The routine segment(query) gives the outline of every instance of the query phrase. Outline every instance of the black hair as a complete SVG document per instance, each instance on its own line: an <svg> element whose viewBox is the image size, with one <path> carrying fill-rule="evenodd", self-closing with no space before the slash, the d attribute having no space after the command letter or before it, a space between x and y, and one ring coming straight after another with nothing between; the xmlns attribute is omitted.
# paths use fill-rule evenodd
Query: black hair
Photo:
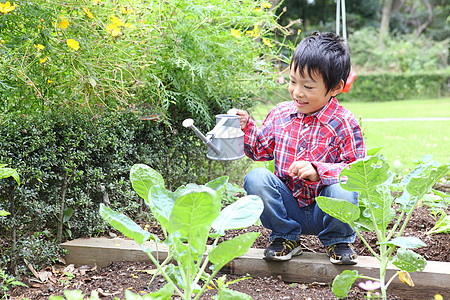
<svg viewBox="0 0 450 300"><path fill-rule="evenodd" d="M305 38L301 41L295 50L291 62L291 69L294 64L294 73L298 70L303 77L306 69L309 76L314 73L318 73L322 76L328 92L340 83L342 79L344 82L344 86L349 75L351 67L350 56L346 41L333 33L325 33L313 32L312 35Z"/></svg>

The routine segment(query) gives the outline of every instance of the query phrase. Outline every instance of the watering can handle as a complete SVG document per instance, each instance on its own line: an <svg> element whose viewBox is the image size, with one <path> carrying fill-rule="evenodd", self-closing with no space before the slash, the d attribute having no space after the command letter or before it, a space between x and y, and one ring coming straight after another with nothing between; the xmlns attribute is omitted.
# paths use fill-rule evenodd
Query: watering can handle
<svg viewBox="0 0 450 300"><path fill-rule="evenodd" d="M212 136L211 137L215 135L220 128L224 125L227 120L226 118L222 118L215 126L211 131L207 133L208 136Z"/></svg>
<svg viewBox="0 0 450 300"><path fill-rule="evenodd" d="M194 123L193 119L185 119L182 124L183 126L187 128L190 127L194 132L197 136L199 136L202 141L218 155L220 155L220 150L211 142L210 138L205 137L193 124Z"/></svg>

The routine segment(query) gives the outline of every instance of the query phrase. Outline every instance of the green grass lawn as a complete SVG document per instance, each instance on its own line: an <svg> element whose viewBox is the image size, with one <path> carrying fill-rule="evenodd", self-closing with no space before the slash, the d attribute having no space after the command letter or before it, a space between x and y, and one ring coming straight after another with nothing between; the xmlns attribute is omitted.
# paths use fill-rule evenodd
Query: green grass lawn
<svg viewBox="0 0 450 300"><path fill-rule="evenodd" d="M386 158L391 166L395 160L399 160L403 165L405 169L411 169L415 167L414 160L419 159L424 155L432 154L434 159L443 163L448 163L450 160L450 120L440 121L364 121L364 119L395 118L417 118L450 117L450 98L442 98L438 99L414 100L408 100L384 102L345 102L341 104L349 109L357 116L362 118L362 125L368 149L372 148L382 146L381 152ZM257 120L263 120L268 112L275 104L261 104L253 112L253 117Z"/></svg>

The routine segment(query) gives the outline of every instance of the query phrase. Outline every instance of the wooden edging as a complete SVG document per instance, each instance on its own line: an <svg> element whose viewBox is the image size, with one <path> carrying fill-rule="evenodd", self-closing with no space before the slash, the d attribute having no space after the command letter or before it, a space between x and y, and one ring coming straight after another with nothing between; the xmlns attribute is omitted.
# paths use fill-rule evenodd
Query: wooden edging
<svg viewBox="0 0 450 300"><path fill-rule="evenodd" d="M231 261L223 270L228 273L240 275L249 275L253 277L261 277L280 276L284 281L304 283L322 282L331 283L336 275L347 269L356 270L361 274L377 278L379 274L379 261L373 257L360 256L358 264L353 266L339 266L331 264L325 253L313 253L307 252L286 262L274 262L262 260L264 250L252 248L245 254ZM103 267L114 261L151 261L141 249L137 243L131 240L116 238L112 239L104 238L81 238L61 244L63 248L68 250L65 259L68 264L83 265ZM393 280L389 288L390 294L394 290L396 294L403 297L407 295L404 299L433 299L435 294L440 294L446 299L450 299L450 262L444 262L428 261L424 271L411 273L412 278L416 286L410 287L403 283L397 278ZM146 242L144 246L158 252L158 259L162 262L167 256L167 248L163 245L158 245L158 249L154 242ZM386 278L390 278L396 271L395 267L389 266Z"/></svg>

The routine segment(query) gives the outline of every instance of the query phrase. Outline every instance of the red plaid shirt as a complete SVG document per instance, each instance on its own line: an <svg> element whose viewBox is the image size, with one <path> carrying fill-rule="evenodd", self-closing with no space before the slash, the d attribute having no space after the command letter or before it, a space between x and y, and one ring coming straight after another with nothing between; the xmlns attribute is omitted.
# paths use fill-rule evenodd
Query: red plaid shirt
<svg viewBox="0 0 450 300"><path fill-rule="evenodd" d="M254 121L250 119L245 128L244 147L246 155L254 160L261 161L274 160L274 172L287 186L298 200L300 207L306 206L312 203L319 192L321 187L339 182L339 174L346 165L358 159L365 157L366 151L361 129L354 115L338 103L337 99L333 97L320 111L308 116L299 113L293 101L284 102L277 105L271 110L261 126L257 127ZM316 168L320 177L320 181L313 182L288 175L288 169L292 162L302 160L311 162Z"/></svg>

